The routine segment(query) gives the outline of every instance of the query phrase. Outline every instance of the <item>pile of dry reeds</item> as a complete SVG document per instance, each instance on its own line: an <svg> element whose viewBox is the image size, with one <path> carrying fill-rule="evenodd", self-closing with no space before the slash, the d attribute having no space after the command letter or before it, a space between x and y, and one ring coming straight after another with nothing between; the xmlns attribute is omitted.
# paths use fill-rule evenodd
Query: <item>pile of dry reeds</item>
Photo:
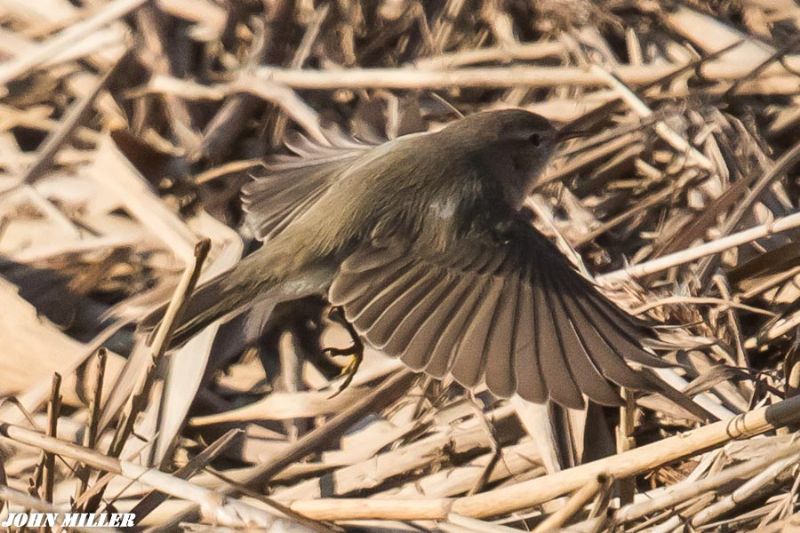
<svg viewBox="0 0 800 533"><path fill-rule="evenodd" d="M800 261L797 162L800 156L800 9L790 0L715 2L472 0L0 0L0 396L0 521L8 510L134 512L138 526L162 530L255 526L283 530L456 531L775 530L797 525L799 396ZM496 399L411 375L396 361L371 350L351 385L337 395L343 361L322 356L321 347L347 344L344 329L328 320L324 301L308 299L277 308L258 343L250 343L241 320L209 328L181 349L164 353L169 327L161 328L150 345L134 327L149 308L173 296L165 326L194 284L230 267L255 245L243 222L238 190L265 155L281 152L285 134L294 130L325 143L324 129L330 122L359 137L390 137L441 126L461 113L517 105L587 132L566 146L528 202L538 225L620 304L659 323L668 359L682 364L661 374L721 420L701 426L661 397L626 393L627 408L570 411Z"/></svg>

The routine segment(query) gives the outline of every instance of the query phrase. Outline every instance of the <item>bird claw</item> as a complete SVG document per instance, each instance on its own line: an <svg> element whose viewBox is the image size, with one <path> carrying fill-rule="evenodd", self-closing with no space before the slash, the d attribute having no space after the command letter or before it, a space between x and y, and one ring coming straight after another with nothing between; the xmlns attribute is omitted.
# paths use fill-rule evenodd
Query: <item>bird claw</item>
<svg viewBox="0 0 800 533"><path fill-rule="evenodd" d="M345 379L338 389L330 398L336 397L344 391L351 383L355 375L363 360L364 349L364 345L354 327L345 318L343 313L339 307L333 307L329 314L329 318L338 322L344 326L352 340L352 345L345 348L324 348L322 351L324 355L331 356L352 356L351 360L341 369L340 376L345 376Z"/></svg>
<svg viewBox="0 0 800 533"><path fill-rule="evenodd" d="M361 350L354 346L346 349L338 349L332 350L338 352L348 352L346 353L336 353L331 355L352 355L351 359L341 371L340 376L345 376L344 380L335 393L329 397L329 399L337 396L343 392L351 383L363 359L363 349Z"/></svg>

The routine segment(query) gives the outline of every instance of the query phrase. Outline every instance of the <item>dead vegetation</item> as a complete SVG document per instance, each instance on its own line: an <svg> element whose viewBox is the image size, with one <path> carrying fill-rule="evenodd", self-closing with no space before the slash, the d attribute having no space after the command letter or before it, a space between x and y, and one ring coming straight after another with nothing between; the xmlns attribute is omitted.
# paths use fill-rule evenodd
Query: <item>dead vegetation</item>
<svg viewBox="0 0 800 533"><path fill-rule="evenodd" d="M498 532L510 530L783 530L797 525L799 368L800 264L797 162L800 157L800 9L790 0L715 2L464 0L329 0L0 0L0 341L0 438L0 499L7 510L134 511L138 526L153 531L253 526L291 530ZM538 226L599 281L619 303L660 323L670 359L683 365L662 375L722 420L700 427L661 397L628 394L628 409L571 412L466 393L456 385L422 380L373 350L349 387L336 397L340 362L322 356L321 347L347 344L346 334L328 320L324 302L311 299L280 306L258 339L244 319L210 328L178 351L163 353L170 317L148 345L134 326L150 307L172 296L170 318L194 284L235 264L254 244L243 222L237 191L264 156L279 152L287 131L323 141L331 124L360 137L385 138L438 127L462 113L518 105L587 132L564 148L529 202ZM576 466L554 473L557 462Z"/></svg>

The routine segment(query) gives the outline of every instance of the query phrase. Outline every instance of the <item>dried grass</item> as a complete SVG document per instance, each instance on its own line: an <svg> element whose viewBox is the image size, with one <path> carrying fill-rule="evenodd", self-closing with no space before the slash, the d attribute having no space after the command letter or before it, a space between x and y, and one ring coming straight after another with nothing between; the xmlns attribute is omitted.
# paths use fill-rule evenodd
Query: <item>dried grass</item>
<svg viewBox="0 0 800 533"><path fill-rule="evenodd" d="M256 526L277 530L459 531L748 530L777 531L798 524L798 468L800 273L798 178L800 115L800 8L788 1L705 2L465 0L316 1L118 0L0 0L0 335L4 349L0 362L0 514L13 510L132 510L148 531ZM722 420L700 427L662 397L630 394L627 409L575 412L468 394L456 385L419 379L373 350L348 390L334 398L341 362L325 358L320 347L348 343L342 329L325 318L325 303L314 298L277 307L258 339L244 320L212 327L173 354L160 351L170 320L150 347L133 329L146 310L172 296L171 317L197 282L233 266L251 245L236 194L263 156L280 152L284 133L295 129L323 142L328 123L367 138L438 128L461 112L521 106L588 133L564 148L529 201L537 226L584 266L616 301L663 324L660 335L681 367L661 374Z"/></svg>

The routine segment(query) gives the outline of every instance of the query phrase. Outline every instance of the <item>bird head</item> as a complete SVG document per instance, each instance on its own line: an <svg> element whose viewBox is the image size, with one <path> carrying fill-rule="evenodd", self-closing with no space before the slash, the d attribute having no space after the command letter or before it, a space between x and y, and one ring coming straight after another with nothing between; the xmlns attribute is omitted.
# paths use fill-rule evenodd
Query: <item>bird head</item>
<svg viewBox="0 0 800 533"><path fill-rule="evenodd" d="M493 179L500 183L509 202L517 208L521 207L526 196L530 193L537 178L555 152L562 135L552 123L540 115L521 109L508 109L477 113L451 123L441 133L448 135L454 140L456 146L467 150L475 162Z"/></svg>

